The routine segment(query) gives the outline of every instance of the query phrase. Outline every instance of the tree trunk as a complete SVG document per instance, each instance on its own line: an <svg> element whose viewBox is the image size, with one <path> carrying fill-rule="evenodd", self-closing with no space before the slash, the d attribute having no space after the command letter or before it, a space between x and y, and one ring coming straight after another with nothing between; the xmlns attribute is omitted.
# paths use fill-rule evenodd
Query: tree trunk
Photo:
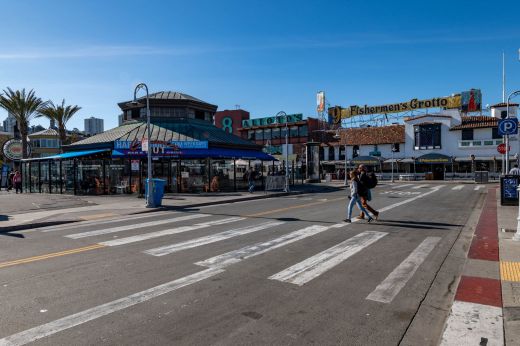
<svg viewBox="0 0 520 346"><path fill-rule="evenodd" d="M62 147L65 142L66 138L66 133L64 124L59 124L59 128L60 146L60 151L62 151Z"/></svg>
<svg viewBox="0 0 520 346"><path fill-rule="evenodd" d="M20 132L22 144L22 158L28 158L28 145L27 141L28 131L27 126L24 124L20 124Z"/></svg>

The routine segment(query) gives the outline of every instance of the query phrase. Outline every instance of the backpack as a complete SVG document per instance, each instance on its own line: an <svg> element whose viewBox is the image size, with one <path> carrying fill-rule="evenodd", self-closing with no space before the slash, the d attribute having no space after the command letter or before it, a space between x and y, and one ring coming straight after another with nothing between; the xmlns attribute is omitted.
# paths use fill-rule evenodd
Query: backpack
<svg viewBox="0 0 520 346"><path fill-rule="evenodd" d="M370 173L367 173L366 187L369 189L372 189L376 187L378 182L376 175L372 172L368 172Z"/></svg>

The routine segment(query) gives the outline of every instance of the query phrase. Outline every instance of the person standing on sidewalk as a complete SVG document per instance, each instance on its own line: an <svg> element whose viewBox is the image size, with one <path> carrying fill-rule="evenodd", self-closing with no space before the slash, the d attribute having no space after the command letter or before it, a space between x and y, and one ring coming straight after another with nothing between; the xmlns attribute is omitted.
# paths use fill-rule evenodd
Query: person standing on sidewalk
<svg viewBox="0 0 520 346"><path fill-rule="evenodd" d="M517 164L515 164L513 168L510 170L509 175L520 176L520 170Z"/></svg>
<svg viewBox="0 0 520 346"><path fill-rule="evenodd" d="M358 167L359 181L362 186L361 192L359 195L362 204L364 208L369 211L373 214L375 219L378 220L379 212L372 208L368 203L372 198L371 189L377 185L377 179L373 173L369 173L365 165L361 164ZM365 217L363 210L361 212L357 219L364 219Z"/></svg>
<svg viewBox="0 0 520 346"><path fill-rule="evenodd" d="M255 183L254 181L255 177L255 173L252 167L250 167L247 173L248 185L248 189L249 193L253 193L255 189Z"/></svg>
<svg viewBox="0 0 520 346"><path fill-rule="evenodd" d="M347 208L347 218L343 221L351 224L351 218L354 204L357 204L362 213L366 214L368 217L369 224L373 219L368 212L363 206L360 201L360 197L359 193L363 188L360 183L358 177L358 173L355 171L350 171L350 201Z"/></svg>
<svg viewBox="0 0 520 346"><path fill-rule="evenodd" d="M22 179L21 175L19 171L15 171L13 178L12 177L14 187L15 187L16 193L17 195L19 190L21 194L22 192Z"/></svg>

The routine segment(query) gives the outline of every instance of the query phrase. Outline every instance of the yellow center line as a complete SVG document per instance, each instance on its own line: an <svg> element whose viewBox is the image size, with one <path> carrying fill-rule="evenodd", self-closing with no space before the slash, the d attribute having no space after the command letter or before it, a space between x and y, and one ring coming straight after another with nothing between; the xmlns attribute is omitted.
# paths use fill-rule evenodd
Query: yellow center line
<svg viewBox="0 0 520 346"><path fill-rule="evenodd" d="M331 199L331 200L315 202L302 205L298 205L289 207L276 209L258 213L253 214L245 215L245 217L256 217L274 213L282 212L283 211L301 208L303 208L315 205L322 204L335 201L341 200L347 198L345 197L340 197L342 198Z"/></svg>
<svg viewBox="0 0 520 346"><path fill-rule="evenodd" d="M27 263L58 257L67 255L72 254L88 251L105 247L105 245L99 244L94 244L94 245L73 249L37 256L21 259L10 261L0 263L0 268L1 268Z"/></svg>

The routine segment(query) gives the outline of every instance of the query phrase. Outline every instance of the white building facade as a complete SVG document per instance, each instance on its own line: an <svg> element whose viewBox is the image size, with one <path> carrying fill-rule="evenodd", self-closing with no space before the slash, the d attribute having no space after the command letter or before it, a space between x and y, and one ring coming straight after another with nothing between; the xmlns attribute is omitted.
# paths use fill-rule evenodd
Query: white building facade
<svg viewBox="0 0 520 346"><path fill-rule="evenodd" d="M506 104L498 104L491 107L491 115L487 116L478 115L474 116L465 115L458 110L444 110L434 114L427 114L406 118L403 125L394 125L382 127L353 128L342 131L340 145L335 147L334 160L345 160L352 166L360 163L369 164L377 171L388 172L392 161L397 169L402 173L416 173L420 175L435 175L435 179L442 179L448 176L470 176L476 171L488 171L492 175L498 176L502 171L504 156L497 151L497 146L503 143L503 138L498 131L498 122L506 108ZM511 167L517 160L520 153L520 142L517 135L510 135L510 161ZM510 107L509 117L517 117L518 105L513 103ZM347 157L343 156L345 145Z"/></svg>

